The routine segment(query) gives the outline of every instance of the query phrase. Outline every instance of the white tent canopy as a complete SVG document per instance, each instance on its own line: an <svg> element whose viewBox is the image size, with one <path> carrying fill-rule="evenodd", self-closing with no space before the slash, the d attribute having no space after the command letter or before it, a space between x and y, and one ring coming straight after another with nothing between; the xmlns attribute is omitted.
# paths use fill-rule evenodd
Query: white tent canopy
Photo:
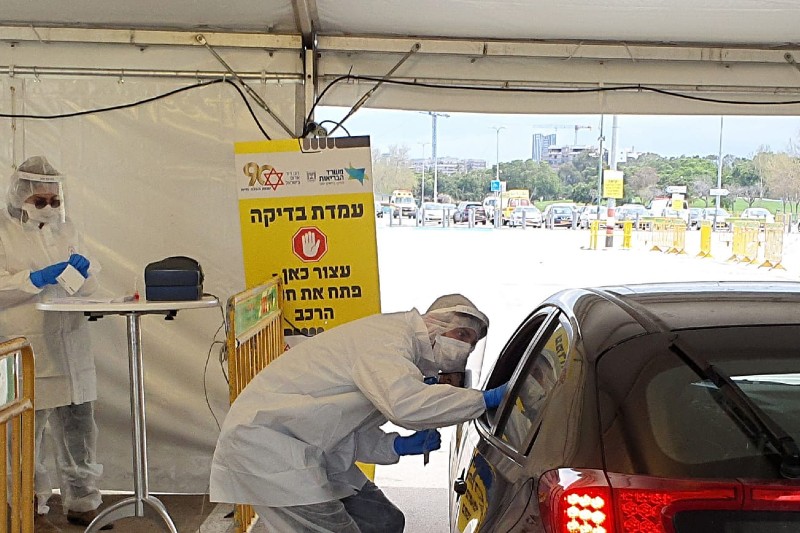
<svg viewBox="0 0 800 533"><path fill-rule="evenodd" d="M264 138L238 92L228 82L196 87L197 82L232 78L220 58L265 101L272 116L246 96L268 135L278 138L300 133L306 116L322 91L321 105L352 106L392 70L391 83L384 83L365 101L364 106L428 110L531 113L798 114L800 97L797 33L800 22L800 4L792 0L621 0L541 2L514 0L421 0L391 1L319 0L153 1L87 0L83 2L4 0L0 20L0 180L26 157L44 153L68 177L65 203L103 267L101 283L110 297L130 292L147 263L172 255L188 255L200 260L206 275L205 289L224 300L244 287L232 144ZM211 342L222 318L214 311L183 311L173 323L147 316L142 320L151 488L155 491L205 491L217 429L206 402L219 418L228 404L227 388ZM130 438L125 320L108 317L90 325L99 379L100 460L106 465L103 488L130 490ZM122 109L65 118L66 114L139 102L179 89L183 92Z"/></svg>

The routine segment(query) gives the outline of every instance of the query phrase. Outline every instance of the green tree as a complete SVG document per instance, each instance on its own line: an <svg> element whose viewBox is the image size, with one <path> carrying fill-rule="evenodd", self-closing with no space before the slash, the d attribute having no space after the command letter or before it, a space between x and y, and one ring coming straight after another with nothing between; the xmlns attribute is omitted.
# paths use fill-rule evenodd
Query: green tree
<svg viewBox="0 0 800 533"><path fill-rule="evenodd" d="M396 189L413 189L417 181L415 174L411 168L408 156L409 148L405 146L391 145L388 152L382 153L377 149L372 150L374 186L374 193L389 194Z"/></svg>

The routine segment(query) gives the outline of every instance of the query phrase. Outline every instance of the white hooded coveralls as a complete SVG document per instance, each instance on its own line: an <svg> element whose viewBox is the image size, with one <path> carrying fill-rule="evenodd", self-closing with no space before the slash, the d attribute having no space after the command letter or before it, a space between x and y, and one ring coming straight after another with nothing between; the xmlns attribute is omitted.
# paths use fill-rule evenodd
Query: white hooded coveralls
<svg viewBox="0 0 800 533"><path fill-rule="evenodd" d="M397 433L384 433L380 428L387 420L399 426L413 430L444 427L475 418L486 410L481 391L442 385L424 385L423 376L435 375L437 371L428 330L417 309L409 312L374 315L344 324L299 344L270 364L253 379L235 401L225 419L212 462L210 491L211 501L278 507L313 504L344 498L353 494L365 484L366 478L354 463L392 464L400 460L393 446Z"/></svg>
<svg viewBox="0 0 800 533"><path fill-rule="evenodd" d="M90 350L85 316L78 312L45 312L35 309L35 303L51 298L66 297L68 293L58 285L46 285L39 289L29 280L31 272L68 259L73 252L81 254L81 243L71 222L44 225L40 230L38 222L30 221L24 224L10 215L5 208L0 215L0 331L4 337L25 336L34 350L36 373L36 410L92 401L97 398L94 358ZM96 277L89 275L78 295L90 295L97 287Z"/></svg>

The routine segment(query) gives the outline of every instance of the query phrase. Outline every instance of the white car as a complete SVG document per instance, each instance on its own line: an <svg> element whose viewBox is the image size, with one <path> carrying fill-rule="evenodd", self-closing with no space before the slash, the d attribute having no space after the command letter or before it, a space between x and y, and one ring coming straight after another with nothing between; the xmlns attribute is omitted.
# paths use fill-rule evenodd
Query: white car
<svg viewBox="0 0 800 533"><path fill-rule="evenodd" d="M580 212L578 223L579 227L583 229L588 229L592 221L598 220L598 205L586 205ZM601 210L600 219L600 226L605 228L607 217L607 209L604 205Z"/></svg>
<svg viewBox="0 0 800 533"><path fill-rule="evenodd" d="M443 223L444 219L451 219L456 209L456 205L451 203L424 202L422 205L422 223L429 222Z"/></svg>
<svg viewBox="0 0 800 533"><path fill-rule="evenodd" d="M760 220L766 223L774 223L775 221L774 215L768 210L764 208L747 208L741 213L741 218L747 219L751 219Z"/></svg>
<svg viewBox="0 0 800 533"><path fill-rule="evenodd" d="M510 216L508 224L513 227L521 226L525 225L526 226L541 227L542 223L542 213L536 206L519 206L514 208Z"/></svg>
<svg viewBox="0 0 800 533"><path fill-rule="evenodd" d="M705 208L703 211L702 219L711 222L717 226L715 227L727 228L728 224L729 213L723 208Z"/></svg>

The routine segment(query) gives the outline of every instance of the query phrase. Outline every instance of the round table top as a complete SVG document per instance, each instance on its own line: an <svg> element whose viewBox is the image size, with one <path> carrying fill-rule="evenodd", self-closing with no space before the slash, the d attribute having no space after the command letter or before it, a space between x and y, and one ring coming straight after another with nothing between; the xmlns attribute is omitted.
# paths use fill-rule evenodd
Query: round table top
<svg viewBox="0 0 800 533"><path fill-rule="evenodd" d="M129 301L104 301L78 297L72 298L68 297L44 301L35 304L36 309L46 311L105 313L110 314L117 313L121 314L134 313L152 313L187 309L208 308L219 305L219 300L213 296L207 295L198 300L174 301L149 301L145 300Z"/></svg>

